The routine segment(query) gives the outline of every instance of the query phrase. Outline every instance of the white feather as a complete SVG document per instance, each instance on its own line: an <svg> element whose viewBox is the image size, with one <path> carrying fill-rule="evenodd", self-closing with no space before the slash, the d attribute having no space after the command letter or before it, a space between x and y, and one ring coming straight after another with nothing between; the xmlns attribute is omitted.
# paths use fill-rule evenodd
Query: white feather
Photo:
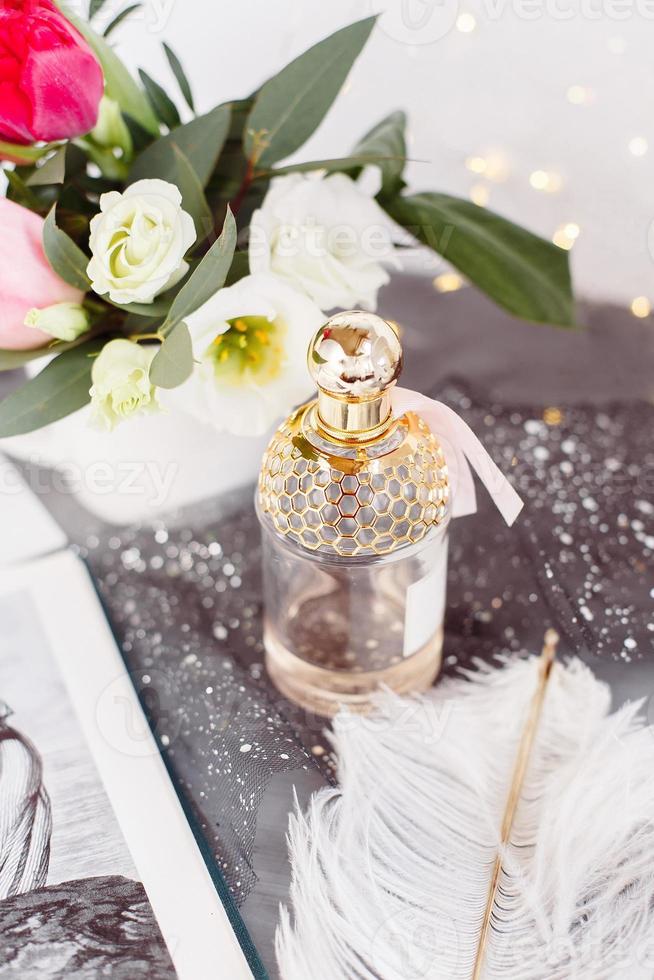
<svg viewBox="0 0 654 980"><path fill-rule="evenodd" d="M384 695L374 716L338 715L333 737L339 765L339 789L322 790L311 799L307 814L294 813L289 827L293 917L283 908L277 934L277 956L282 980L470 980L518 744L537 679L538 660L516 660L496 669L481 664L463 679L444 680L426 696L410 699ZM654 734L638 718L639 705L628 706L609 716L610 693L579 660L553 667L536 739L503 868L484 970L486 980L634 980L654 976Z"/></svg>

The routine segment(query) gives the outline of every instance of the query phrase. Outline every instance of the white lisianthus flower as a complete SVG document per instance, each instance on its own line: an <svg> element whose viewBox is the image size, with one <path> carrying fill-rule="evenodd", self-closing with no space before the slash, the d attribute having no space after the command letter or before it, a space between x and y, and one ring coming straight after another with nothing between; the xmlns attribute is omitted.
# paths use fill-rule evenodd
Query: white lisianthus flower
<svg viewBox="0 0 654 980"><path fill-rule="evenodd" d="M90 320L87 312L81 304L70 302L61 302L42 308L31 308L25 316L24 324L39 330L57 339L67 342L71 342L88 330Z"/></svg>
<svg viewBox="0 0 654 980"><path fill-rule="evenodd" d="M194 221L182 208L182 198L177 186L159 179L144 179L136 182L121 194L115 190L100 196L100 212L90 222L90 248L93 255L86 269L94 291L101 295L108 293L111 300L117 303L151 303L160 292L175 285L189 268L183 257L196 239Z"/></svg>
<svg viewBox="0 0 654 980"><path fill-rule="evenodd" d="M261 274L247 276L231 286L219 290L202 306L185 319L193 341L194 356L198 363L192 376L180 387L161 393L166 402L220 429L239 435L261 435L279 418L310 396L313 389L306 366L306 353L309 340L326 319L319 308L310 300L276 277Z"/></svg>
<svg viewBox="0 0 654 980"><path fill-rule="evenodd" d="M249 261L251 273L272 272L306 294L323 309L362 307L371 310L376 310L378 289L390 279L381 262L394 261L390 222L377 202L348 176L338 173L327 176L293 174L274 179L261 207L252 216L250 228Z"/></svg>
<svg viewBox="0 0 654 980"><path fill-rule="evenodd" d="M155 389L149 378L150 364L157 350L154 346L144 347L126 339L115 339L108 342L94 361L92 369L91 405L93 422L104 429L111 431L117 423L139 412L155 410L159 407L155 395Z"/></svg>

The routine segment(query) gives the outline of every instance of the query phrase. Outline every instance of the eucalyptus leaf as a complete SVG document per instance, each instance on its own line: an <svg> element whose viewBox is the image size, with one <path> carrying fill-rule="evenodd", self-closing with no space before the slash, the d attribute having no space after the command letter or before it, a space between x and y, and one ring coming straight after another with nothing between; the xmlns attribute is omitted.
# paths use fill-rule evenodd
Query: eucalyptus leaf
<svg viewBox="0 0 654 980"><path fill-rule="evenodd" d="M141 153L144 149L152 144L152 134L145 129L131 116L127 112L123 112L122 115L130 135L134 155Z"/></svg>
<svg viewBox="0 0 654 980"><path fill-rule="evenodd" d="M236 223L229 208L226 215L222 233L207 252L174 300L167 318L160 331L167 336L182 320L201 306L208 300L223 286L230 268L234 254L237 236Z"/></svg>
<svg viewBox="0 0 654 980"><path fill-rule="evenodd" d="M199 242L203 241L213 229L213 218L201 184L197 175L188 159L178 146L172 145L176 163L175 183L182 195L183 208L190 214L194 221Z"/></svg>
<svg viewBox="0 0 654 980"><path fill-rule="evenodd" d="M112 301L108 296L103 296L104 299L113 306L135 316L157 319L166 317L172 302L172 295L163 294L156 298L150 303L137 303L123 304Z"/></svg>
<svg viewBox="0 0 654 980"><path fill-rule="evenodd" d="M163 41L164 51L171 69L176 79L182 94L187 104L191 111L195 112L194 102L189 81L177 56L173 50Z"/></svg>
<svg viewBox="0 0 654 980"><path fill-rule="evenodd" d="M128 313L123 323L123 332L128 336L139 334L154 333L161 317L148 317L143 314Z"/></svg>
<svg viewBox="0 0 654 980"><path fill-rule="evenodd" d="M90 0L89 7L89 15L88 13L89 20L93 19L101 9L106 1L107 0Z"/></svg>
<svg viewBox="0 0 654 980"><path fill-rule="evenodd" d="M37 358L47 356L50 352L48 347L29 350L12 350L0 349L0 372L18 369L27 363Z"/></svg>
<svg viewBox="0 0 654 980"><path fill-rule="evenodd" d="M139 75L150 103L157 117L171 130L179 126L181 122L177 108L165 91L162 86L149 76L143 69L139 69Z"/></svg>
<svg viewBox="0 0 654 980"><path fill-rule="evenodd" d="M529 320L567 327L575 325L574 308L567 252L503 218L466 200L439 193L425 192L414 195L381 202L391 217L417 238L445 258L496 302L511 313Z"/></svg>
<svg viewBox="0 0 654 980"><path fill-rule="evenodd" d="M188 262L189 268L181 280L172 287L156 296L150 303L137 303L121 304L110 299L108 295L101 297L110 305L122 310L128 314L125 324L134 317L132 322L139 325L134 328L134 332L140 332L146 329L147 320L152 323L165 319L177 294L190 278L201 260L191 258Z"/></svg>
<svg viewBox="0 0 654 980"><path fill-rule="evenodd" d="M246 122L244 134L244 144L246 156L260 166L269 166L300 148L321 122L340 90L356 58L365 44L377 18L373 16L359 21L342 29L320 42L298 57L262 86Z"/></svg>
<svg viewBox="0 0 654 980"><path fill-rule="evenodd" d="M159 124L147 98L108 43L93 30L88 23L73 13L64 3L60 5L65 14L87 41L99 60L102 67L105 80L105 93L119 104L123 113L133 118L142 127L156 138L160 133Z"/></svg>
<svg viewBox="0 0 654 980"><path fill-rule="evenodd" d="M329 173L334 172L350 172L371 165L375 165L381 168L386 164L398 165L403 166L406 158L402 157L395 158L370 154L359 154L348 157L340 158L331 158L314 161L303 162L256 172L254 176L256 180L263 178L268 179L294 173L300 173L324 170Z"/></svg>
<svg viewBox="0 0 654 980"><path fill-rule="evenodd" d="M152 383L159 387L169 389L181 385L191 374L193 370L193 354L191 338L185 322L179 322L165 338L150 367L149 376Z"/></svg>
<svg viewBox="0 0 654 980"><path fill-rule="evenodd" d="M35 168L32 173L25 182L27 186L36 186L43 185L60 184L64 182L66 167L66 146L61 146L55 150L53 154L40 165Z"/></svg>
<svg viewBox="0 0 654 980"><path fill-rule="evenodd" d="M39 199L31 188L27 186L25 181L17 169L4 171L4 175L8 183L8 190L7 197L16 202L38 213L42 213L43 207Z"/></svg>
<svg viewBox="0 0 654 980"><path fill-rule="evenodd" d="M401 111L395 111L383 119L358 142L353 151L353 156L376 156L380 158L379 166L382 178L380 197L393 195L399 193L403 186L402 175L406 159L406 143L405 139L406 115Z"/></svg>
<svg viewBox="0 0 654 980"><path fill-rule="evenodd" d="M232 285L249 274L249 258L247 250L235 251L231 265L224 284L227 286Z"/></svg>
<svg viewBox="0 0 654 980"><path fill-rule="evenodd" d="M161 137L144 150L135 160L131 168L128 182L132 183L140 179L157 177L170 180L174 178L176 165L173 147L177 146L187 158L197 175L201 185L204 189L212 174L228 133L230 121L230 105L222 105Z"/></svg>
<svg viewBox="0 0 654 980"><path fill-rule="evenodd" d="M143 3L133 3L122 10L112 19L103 31L103 37L108 38L121 23L134 12L142 7Z"/></svg>
<svg viewBox="0 0 654 980"><path fill-rule="evenodd" d="M0 402L0 437L8 437L32 431L70 414L89 402L93 356L102 348L103 340L95 339L62 353L49 363L38 375L10 394Z"/></svg>
<svg viewBox="0 0 654 980"><path fill-rule="evenodd" d="M29 164L34 163L46 155L52 147L52 144L40 146L27 146L0 140L0 158L4 158L22 164Z"/></svg>
<svg viewBox="0 0 654 980"><path fill-rule="evenodd" d="M45 220L43 230L43 244L45 253L49 263L53 269L64 281L80 290L85 291L89 288L89 280L86 271L89 260L85 254L66 233L57 226L56 219L56 205L53 205Z"/></svg>

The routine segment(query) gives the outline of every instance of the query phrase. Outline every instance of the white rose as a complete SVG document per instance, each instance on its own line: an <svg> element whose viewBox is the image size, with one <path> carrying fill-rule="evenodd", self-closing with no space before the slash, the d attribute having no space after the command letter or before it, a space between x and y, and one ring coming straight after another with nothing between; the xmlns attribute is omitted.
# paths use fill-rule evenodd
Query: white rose
<svg viewBox="0 0 654 980"><path fill-rule="evenodd" d="M249 262L251 272L272 272L309 296L323 309L363 307L376 310L378 289L390 279L381 262L394 259L389 219L374 199L349 177L339 173L326 176L291 174L273 181L260 209L253 213L250 229Z"/></svg>
<svg viewBox="0 0 654 980"><path fill-rule="evenodd" d="M306 355L309 342L326 318L312 301L274 276L260 274L247 276L231 286L220 290L186 320L193 342L194 357L199 363L190 379L180 387L160 393L164 404L175 406L220 430L226 430L238 435L259 435L265 432L273 423L311 395L313 388L306 366Z"/></svg>
<svg viewBox="0 0 654 980"><path fill-rule="evenodd" d="M100 295L107 293L112 301L123 304L152 302L156 295L175 284L189 268L183 257L197 237L192 217L181 208L182 198L177 186L159 179L147 179L133 183L123 194L113 191L100 196L100 212L90 222L90 247L92 254L87 270L93 289Z"/></svg>
<svg viewBox="0 0 654 980"><path fill-rule="evenodd" d="M117 423L139 412L155 410L159 407L155 396L155 389L149 378L150 364L157 350L156 346L144 347L126 339L113 339L105 345L93 363L91 376L92 380L91 394L92 421L100 427L111 431Z"/></svg>

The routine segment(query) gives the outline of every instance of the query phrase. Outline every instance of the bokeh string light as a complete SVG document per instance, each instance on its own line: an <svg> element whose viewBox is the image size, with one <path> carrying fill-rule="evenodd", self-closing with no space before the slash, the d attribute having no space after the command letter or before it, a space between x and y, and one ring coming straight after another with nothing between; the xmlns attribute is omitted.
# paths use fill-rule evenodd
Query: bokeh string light
<svg viewBox="0 0 654 980"><path fill-rule="evenodd" d="M633 299L630 305L630 308L633 315L638 318L644 318L648 317L651 311L651 306L650 302L646 296L638 296Z"/></svg>
<svg viewBox="0 0 654 980"><path fill-rule="evenodd" d="M647 139L641 136L635 136L629 140L628 149L631 154L636 157L642 157L648 152L648 143Z"/></svg>
<svg viewBox="0 0 654 980"><path fill-rule="evenodd" d="M442 293L451 292L461 289L465 284L465 280L458 273L452 272L446 272L436 276L433 281L434 286L437 291Z"/></svg>
<svg viewBox="0 0 654 980"><path fill-rule="evenodd" d="M471 154L465 158L465 167L469 172L490 182L505 181L510 173L509 155L502 149L491 152ZM538 167L529 174L528 181L532 189L547 194L558 194L565 183L560 172ZM573 106L590 106L596 101L596 92L591 86L575 82L568 85L565 91L566 101ZM582 231L578 223L569 221L558 226L552 236L552 243L567 251L572 249ZM483 207L488 205L491 190L487 184L477 181L469 188L468 197L477 205ZM649 149L648 140L641 134L628 139L627 148L630 154L637 158L645 156ZM460 288L464 283L457 284L458 275L443 274L434 278L434 287L442 293ZM630 304L631 313L638 318L649 317L652 305L646 296L636 296ZM462 33L470 33L478 26L472 14L462 13L456 21L456 28ZM613 36L607 39L608 50L613 54L619 56L625 53L628 44L622 36Z"/></svg>
<svg viewBox="0 0 654 980"><path fill-rule="evenodd" d="M492 192L489 184L504 182L511 176L510 156L502 147L491 150L473 153L464 158L465 168L478 179L469 187L468 196L472 202L481 207L487 207ZM528 180L529 186L537 192L552 195L559 194L565 184L562 174L556 169L536 168L529 173ZM572 107L592 106L596 100L596 91L590 85L572 81L565 90L565 99ZM581 233L581 226L575 221L566 221L555 228L551 240L557 246L567 251L571 251ZM448 272L437 276L433 281L435 289L440 292L451 292L459 289L466 284L464 279L456 273ZM477 19L469 11L462 11L454 22L458 33L471 34L478 28ZM627 142L628 153L637 158L645 156L649 149L648 139L641 135L634 135ZM645 295L635 297L630 304L631 313L638 318L647 318L651 313L651 303ZM615 35L607 39L607 48L613 55L622 56L627 48L627 42L623 37ZM409 57L415 57L417 53L415 47L407 46ZM407 144L414 144L413 133L411 138L407 138Z"/></svg>

